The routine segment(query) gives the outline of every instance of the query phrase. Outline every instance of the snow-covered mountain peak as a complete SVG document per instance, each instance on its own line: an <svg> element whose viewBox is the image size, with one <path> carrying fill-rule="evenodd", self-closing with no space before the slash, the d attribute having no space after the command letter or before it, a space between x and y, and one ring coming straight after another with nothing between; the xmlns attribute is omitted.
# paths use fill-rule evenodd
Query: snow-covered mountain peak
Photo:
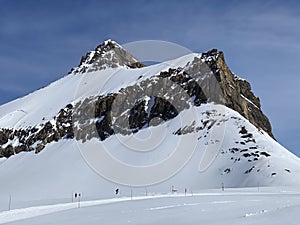
<svg viewBox="0 0 300 225"><path fill-rule="evenodd" d="M90 51L84 56L82 58L79 65L71 70L69 73L72 74L91 72L96 71L103 70L107 68L115 68L119 67L132 68L139 68L145 66L137 60L120 45L116 42L108 39L96 47L96 50Z"/></svg>
<svg viewBox="0 0 300 225"><path fill-rule="evenodd" d="M72 190L79 190L92 197L99 192L101 186L101 196L106 197L113 193L116 187L116 183L131 186L152 185L148 188L159 192L167 190L172 186L183 189L189 187L194 190L202 188L218 188L222 182L227 186L240 187L262 185L300 185L300 163L299 158L290 153L273 139L271 124L261 109L259 98L254 95L248 82L239 78L230 70L225 61L223 52L215 49L200 54L193 53L162 63L139 69L128 69L143 66L138 61L116 42L108 39L83 57L79 66L73 69L71 74L29 95L6 104L0 107L0 166L1 194L25 196L29 198L37 194L44 198L50 194L56 197L58 193L63 197L68 196ZM104 158L87 160L88 167L83 158L92 151L98 154L101 145L115 159L112 163L122 162L122 164L111 164ZM100 173L100 177L90 169L99 165L121 178L142 178L142 183L130 180L115 180ZM139 175L143 173L135 169L147 169L156 168L145 172L155 172L155 176ZM125 174L123 164L131 167L132 171ZM119 185L122 192L128 187ZM143 178L154 178L149 182ZM32 190L29 196L27 190Z"/></svg>

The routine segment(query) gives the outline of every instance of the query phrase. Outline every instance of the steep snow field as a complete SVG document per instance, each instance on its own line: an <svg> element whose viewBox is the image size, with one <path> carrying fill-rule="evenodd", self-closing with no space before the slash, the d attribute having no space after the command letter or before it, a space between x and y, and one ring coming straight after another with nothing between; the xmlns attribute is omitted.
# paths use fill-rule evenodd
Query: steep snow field
<svg viewBox="0 0 300 225"><path fill-rule="evenodd" d="M223 182L226 187L271 186L294 186L299 184L299 159L291 153L286 150L265 133L260 131L244 119L236 112L220 105L207 104L200 107L183 111L179 116L157 127L149 127L155 130L154 134L165 134L158 146L147 152L139 152L133 151L132 145L124 145L120 143L121 137L113 136L102 142L119 161L137 166L148 165L162 162L180 151L188 156L181 167L170 167L173 171L169 178L147 187L147 192L158 193L166 193L170 191L172 186L181 192L186 188L188 192L200 190L204 188L220 188ZM6 210L8 197L12 194L12 204L16 207L25 207L42 204L68 202L72 196L74 192L83 192L85 199L102 199L114 197L116 188L120 189L121 194L130 193L131 189L137 194L141 195L146 192L144 187L131 187L119 185L104 178L89 167L80 151L85 152L82 145L73 140L62 140L57 143L49 144L40 154L28 153L21 153L11 157L0 164L1 191L0 196L0 210ZM173 134L181 127L193 124L196 128L198 123L206 119L208 111L210 120L215 121L216 126L180 135ZM250 154L258 149L268 152L272 156L268 157L262 155L257 160L253 160L255 156L244 157L245 152L226 152L234 146L251 147L254 143L257 149L246 151ZM238 145L235 143L244 140L238 130L243 126L252 134L256 141ZM145 137L148 130L144 129L134 135L123 137L129 140L140 135ZM94 139L83 144L86 149L93 145ZM135 175L123 173L124 178L131 179ZM165 170L159 166L160 170L154 172L163 174ZM190 113L200 118L191 117ZM150 135L150 140L156 136Z"/></svg>
<svg viewBox="0 0 300 225"><path fill-rule="evenodd" d="M0 224L23 225L34 225L38 224L43 225L49 224L72 225L78 225L87 224L92 225L101 224L105 225L134 224L138 225L142 224L175 225L187 224L191 225L206 224L215 225L230 224L234 225L247 224L282 225L282 224L299 225L300 193L294 190L282 189L274 188L248 189L227 189L223 192L220 190L212 190L195 193L179 194L171 194L152 196L144 196L122 197L111 199L88 201L82 201L78 209L78 202L17 209L0 213Z"/></svg>

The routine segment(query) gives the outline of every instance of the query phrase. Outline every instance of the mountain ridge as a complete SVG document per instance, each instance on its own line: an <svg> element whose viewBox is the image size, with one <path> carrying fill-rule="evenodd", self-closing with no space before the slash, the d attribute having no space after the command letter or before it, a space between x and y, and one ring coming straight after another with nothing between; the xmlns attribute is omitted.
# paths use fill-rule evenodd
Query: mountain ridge
<svg viewBox="0 0 300 225"><path fill-rule="evenodd" d="M98 121L89 125L88 131L81 129L75 129L75 133L82 137L84 132L86 136L93 137L100 136L101 141L106 138L107 134L111 135L115 133L112 128L117 129L125 134L132 131L136 132L148 123L154 118L158 116L165 121L174 117L183 109L189 107L186 103L188 99L194 97L194 105L198 106L203 103L212 102L223 104L238 112L256 126L262 128L272 137L271 126L266 116L261 112L259 99L252 93L250 84L246 81L238 78L231 72L225 62L224 56L223 52L214 49L197 56L183 68L170 69L146 80L141 81L137 86L133 85L126 88L116 94L111 93L108 97L103 96L90 99L93 105L95 100L100 107L95 109L95 114L88 115L91 117L101 117L104 115L110 115L111 106L117 98L126 99L130 101L140 101L139 105L134 105L134 103L128 103L124 105L118 105L118 111L121 107L124 111L128 108L140 107L140 112L135 111L135 116L129 115L130 124L131 128L121 128L125 125L118 122L122 120L126 121L127 114L124 114L120 117L116 114L118 126L111 124L112 118L104 117L103 121ZM45 121L43 125L39 125L18 130L8 129L4 129L0 130L0 156L8 157L23 151L34 151L38 153L49 143L65 138L74 138L74 128L72 124L74 114L73 107L80 111L85 111L89 107L85 98L84 100L85 106L68 104L57 113L52 121ZM118 44L110 39L101 44L96 47L97 56L90 57L91 51L87 54L80 66L73 70L72 74L83 73L87 70L92 72L105 69L105 63L97 66L93 66L94 62L98 62L101 57L112 50L118 49L128 62L138 62ZM143 102L146 97L150 99L154 98L153 111L149 118L145 117L146 113L141 109L145 106ZM162 85L161 89L169 90L173 85L180 87L169 93L161 93L155 85ZM212 72L209 77L202 80L201 68L205 68L202 73ZM182 96L188 93L185 100L175 99L179 92ZM119 66L126 66L122 57L120 63L113 64L113 68L119 64ZM15 141L16 137L19 145L7 144L11 141ZM153 93L162 95L158 98L151 96ZM103 104L108 104L108 111L103 109ZM97 127L97 132L88 133L94 130L92 126ZM160 82L155 81L156 78L162 79ZM172 99L174 105L168 103ZM169 80L169 84L163 81L164 80ZM176 110L173 105L180 108ZM136 93L140 93L139 98ZM249 110L252 105L253 109ZM149 88L149 84L153 85Z"/></svg>

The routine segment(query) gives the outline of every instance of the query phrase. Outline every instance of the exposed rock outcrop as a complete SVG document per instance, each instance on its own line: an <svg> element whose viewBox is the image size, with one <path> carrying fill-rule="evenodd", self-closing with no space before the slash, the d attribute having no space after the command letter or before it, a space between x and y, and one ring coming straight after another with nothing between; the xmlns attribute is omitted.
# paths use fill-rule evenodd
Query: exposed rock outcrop
<svg viewBox="0 0 300 225"><path fill-rule="evenodd" d="M69 74L74 73L72 74L91 72L101 70L108 68L116 68L121 66L131 68L140 68L146 66L137 60L124 49L117 43L111 40L107 40L96 47L97 48L93 51L88 52L85 56L83 56L78 67L72 68Z"/></svg>
<svg viewBox="0 0 300 225"><path fill-rule="evenodd" d="M36 125L35 127L29 127L21 129L0 129L0 158L5 157L7 158L15 154L22 152L35 151L35 153L38 153L44 149L46 145L52 142L56 142L63 138L69 139L74 138L73 127L72 113L73 107L70 103L63 109L61 109L57 116L51 121L48 121L43 124Z"/></svg>
<svg viewBox="0 0 300 225"><path fill-rule="evenodd" d="M232 73L225 62L223 52L219 52L216 50L212 50L202 55L202 57L207 57L205 56L210 55L216 56L215 60L208 61L208 65L215 75L219 82L220 87L222 91L224 101L220 101L228 107L238 112L247 119L258 128L261 128L274 138L272 131L271 125L269 120L264 114L261 109L260 99L254 95L251 89L251 85L245 80L238 77Z"/></svg>

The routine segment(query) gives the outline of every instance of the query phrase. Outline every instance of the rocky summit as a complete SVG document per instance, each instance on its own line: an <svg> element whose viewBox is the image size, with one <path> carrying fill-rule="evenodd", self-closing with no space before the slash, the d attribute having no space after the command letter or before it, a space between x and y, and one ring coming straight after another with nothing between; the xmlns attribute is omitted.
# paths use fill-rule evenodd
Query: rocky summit
<svg viewBox="0 0 300 225"><path fill-rule="evenodd" d="M85 56L83 56L78 66L71 69L69 74L73 74L91 72L101 70L108 68L114 68L122 66L132 68L140 68L145 66L137 60L116 42L111 40L107 40L96 47L97 48L93 51L88 52Z"/></svg>

